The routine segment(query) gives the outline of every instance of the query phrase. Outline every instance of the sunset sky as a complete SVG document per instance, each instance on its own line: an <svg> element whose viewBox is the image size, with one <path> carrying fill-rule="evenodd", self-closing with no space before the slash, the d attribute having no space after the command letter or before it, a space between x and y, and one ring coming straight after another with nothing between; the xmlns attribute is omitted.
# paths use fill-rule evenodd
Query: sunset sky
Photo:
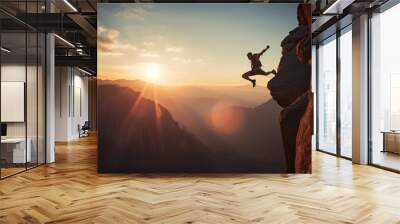
<svg viewBox="0 0 400 224"><path fill-rule="evenodd" d="M281 54L280 41L297 25L296 12L297 4L266 4L262 3L226 4L153 4L149 3L135 4L104 4L98 4L98 67L100 79L140 79L167 85L220 84L249 85L248 81L242 79L241 74L250 70L250 63L246 56L247 52L260 52L267 44L271 47L262 57L263 69L267 71L277 68ZM256 80L266 80L259 77Z"/></svg>

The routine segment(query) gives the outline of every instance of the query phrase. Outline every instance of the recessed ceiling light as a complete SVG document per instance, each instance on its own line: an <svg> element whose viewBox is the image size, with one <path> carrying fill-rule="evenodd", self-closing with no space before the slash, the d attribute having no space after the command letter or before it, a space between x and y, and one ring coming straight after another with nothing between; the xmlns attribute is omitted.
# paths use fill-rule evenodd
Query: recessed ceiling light
<svg viewBox="0 0 400 224"><path fill-rule="evenodd" d="M74 45L70 42L60 36L56 34L53 35L63 42L73 48L75 48L75 45Z"/></svg>
<svg viewBox="0 0 400 224"><path fill-rule="evenodd" d="M79 70L84 73L91 76L92 74L93 76L93 74L85 70L78 67L78 71Z"/></svg>

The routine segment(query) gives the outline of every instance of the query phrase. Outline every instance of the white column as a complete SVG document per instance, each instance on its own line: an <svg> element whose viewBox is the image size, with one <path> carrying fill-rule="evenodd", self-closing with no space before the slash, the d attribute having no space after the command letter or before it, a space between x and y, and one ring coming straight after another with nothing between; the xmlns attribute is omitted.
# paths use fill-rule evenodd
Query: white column
<svg viewBox="0 0 400 224"><path fill-rule="evenodd" d="M47 145L46 152L46 162L51 163L55 161L55 147L54 143L55 125L55 54L54 50L55 46L54 39L54 34L47 34L46 41L47 48L46 57L47 64L46 71L46 97L47 102L46 115L47 115L46 120L46 141Z"/></svg>
<svg viewBox="0 0 400 224"><path fill-rule="evenodd" d="M353 53L352 58L352 71L353 69L352 90L353 97L352 104L352 159L354 163L361 164L368 164L368 15L361 15L361 16L353 19L352 30L353 31L352 38Z"/></svg>
<svg viewBox="0 0 400 224"><path fill-rule="evenodd" d="M54 143L55 127L55 45L54 34L50 33L46 35L46 163L50 163L55 162L55 147ZM54 7L51 1L46 1L47 12L51 12L54 11Z"/></svg>
<svg viewBox="0 0 400 224"><path fill-rule="evenodd" d="M314 101L313 110L313 127L312 144L312 150L316 150L316 130L317 126L316 121L316 115L317 111L316 104L316 73L317 75L316 66L316 62L317 64L316 58L317 50L315 45L312 45L312 75L311 88L314 95L313 96L313 103Z"/></svg>

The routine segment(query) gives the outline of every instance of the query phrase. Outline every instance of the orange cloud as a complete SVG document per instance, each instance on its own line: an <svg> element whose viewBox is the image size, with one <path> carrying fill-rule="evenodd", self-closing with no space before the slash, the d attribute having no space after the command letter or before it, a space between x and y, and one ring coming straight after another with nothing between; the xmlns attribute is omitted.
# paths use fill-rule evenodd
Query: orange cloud
<svg viewBox="0 0 400 224"><path fill-rule="evenodd" d="M98 29L98 34L97 43L100 54L107 55L112 55L116 56L125 54L121 51L128 50L137 50L136 46L132 45L128 43L121 43L118 38L119 36L119 31L111 29L107 29L103 27L100 26Z"/></svg>
<svg viewBox="0 0 400 224"><path fill-rule="evenodd" d="M123 11L117 13L116 15L122 18L127 19L131 19L144 20L144 19L149 13L148 11L143 8L138 7L136 8L132 8L126 9Z"/></svg>
<svg viewBox="0 0 400 224"><path fill-rule="evenodd" d="M183 52L184 48L179 46L169 46L165 48L165 51L168 52L179 53Z"/></svg>

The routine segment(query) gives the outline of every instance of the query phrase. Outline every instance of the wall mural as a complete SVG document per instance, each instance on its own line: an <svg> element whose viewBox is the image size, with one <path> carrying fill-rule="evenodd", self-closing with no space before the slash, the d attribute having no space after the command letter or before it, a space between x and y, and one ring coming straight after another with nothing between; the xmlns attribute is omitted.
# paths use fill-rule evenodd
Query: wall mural
<svg viewBox="0 0 400 224"><path fill-rule="evenodd" d="M310 89L311 75L311 38L310 31L311 17L310 6L306 4L265 4L203 3L127 4L98 4L98 171L104 173L112 172L141 173L311 173L311 143L313 111L312 94Z"/></svg>

